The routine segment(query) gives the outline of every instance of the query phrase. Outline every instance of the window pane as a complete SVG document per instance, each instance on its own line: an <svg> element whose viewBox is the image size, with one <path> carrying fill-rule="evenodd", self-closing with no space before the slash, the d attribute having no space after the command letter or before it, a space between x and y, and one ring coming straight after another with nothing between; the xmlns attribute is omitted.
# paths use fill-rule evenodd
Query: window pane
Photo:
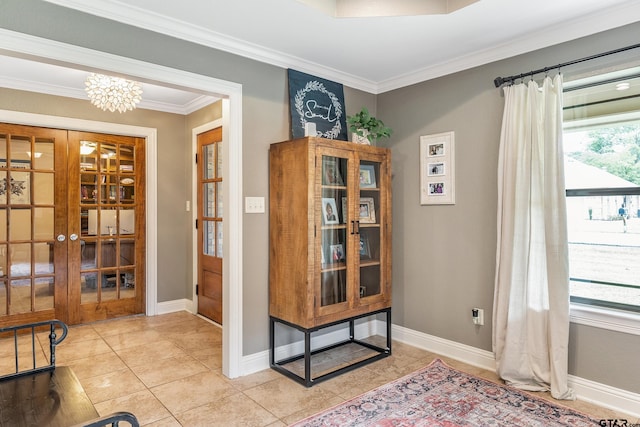
<svg viewBox="0 0 640 427"><path fill-rule="evenodd" d="M567 193L567 223L568 229L571 301L640 312L640 114L637 104L619 102L621 94L609 89L606 82L600 86L588 86L570 91L565 98L565 132L563 136L565 155L565 182Z"/></svg>

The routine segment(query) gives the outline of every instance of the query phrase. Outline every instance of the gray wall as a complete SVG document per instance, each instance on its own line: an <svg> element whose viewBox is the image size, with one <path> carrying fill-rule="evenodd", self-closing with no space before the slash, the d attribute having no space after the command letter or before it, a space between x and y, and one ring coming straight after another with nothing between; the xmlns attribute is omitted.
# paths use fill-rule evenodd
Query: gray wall
<svg viewBox="0 0 640 427"><path fill-rule="evenodd" d="M393 156L393 294L394 322L405 327L486 350L491 351L491 320L495 267L497 192L497 161L504 99L501 91L492 84L495 77L514 75L637 43L640 23L609 32L497 62L382 94L377 97L379 116L396 131L391 140L383 145L391 147ZM570 358L569 369L571 374L635 392L640 392L640 372L635 355L640 351L640 336L614 332L588 326L573 324L570 329ZM419 136L455 131L456 169L456 205L421 206L419 202ZM565 81L605 68L615 68L626 62L637 61L640 51L564 68ZM470 314L472 307L485 308L485 327L472 325Z"/></svg>
<svg viewBox="0 0 640 427"><path fill-rule="evenodd" d="M345 88L346 113L350 115L365 105L395 130L391 140L381 143L393 149L393 274L394 322L405 327L486 350L491 350L491 317L495 255L496 168L502 105L501 92L493 87L492 80L499 75L511 75L637 42L640 24L477 68L376 96ZM286 70L204 47L33 0L4 0L0 6L0 27L243 84L243 196L266 196L268 192L268 148L270 143L288 139L289 133ZM640 374L628 357L640 351L640 337L574 325L571 329L570 368L572 374L640 393ZM244 306L243 331L245 356L268 349L267 301L268 275L268 219L266 215L244 215ZM418 136L451 130L456 132L457 200L454 206L420 206L418 196ZM176 283L163 285L160 301L190 297L189 280L190 259L179 259L187 265L171 267L174 253L159 256L159 265L175 274ZM161 154L162 162L181 157L185 164L174 166L176 175L182 174L176 188L171 187L158 207L170 207L172 198L189 187L190 161L173 146ZM474 305L486 309L486 327L474 327L470 321L470 310ZM187 221L183 205L163 213L162 222ZM180 237L180 244L189 247L189 235ZM187 234L187 223L175 234ZM160 233L173 233L160 226Z"/></svg>

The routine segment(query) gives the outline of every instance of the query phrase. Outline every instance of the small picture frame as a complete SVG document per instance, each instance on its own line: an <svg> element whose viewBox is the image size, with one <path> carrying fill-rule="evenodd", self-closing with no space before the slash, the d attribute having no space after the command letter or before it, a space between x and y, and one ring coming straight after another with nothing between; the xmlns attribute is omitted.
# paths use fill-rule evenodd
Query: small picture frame
<svg viewBox="0 0 640 427"><path fill-rule="evenodd" d="M323 156L322 165L322 185L343 186L344 184L343 178L340 173L338 159L334 157L329 157Z"/></svg>
<svg viewBox="0 0 640 427"><path fill-rule="evenodd" d="M333 263L341 262L345 261L344 253L344 249L342 244L335 244L329 246L330 252L330 261Z"/></svg>
<svg viewBox="0 0 640 427"><path fill-rule="evenodd" d="M436 163L428 163L427 166L427 175L430 176L440 176L445 175L445 166L444 162L438 162Z"/></svg>
<svg viewBox="0 0 640 427"><path fill-rule="evenodd" d="M323 223L326 225L330 225L339 224L338 212L335 199L331 198L322 198L322 213Z"/></svg>
<svg viewBox="0 0 640 427"><path fill-rule="evenodd" d="M369 240L367 236L365 235L360 235L359 249L360 259L371 259L371 253L370 249Z"/></svg>
<svg viewBox="0 0 640 427"><path fill-rule="evenodd" d="M377 187L375 171L375 165L360 164L359 179L360 188L375 188Z"/></svg>
<svg viewBox="0 0 640 427"><path fill-rule="evenodd" d="M420 136L420 205L434 205L455 204L455 144L454 131L437 134Z"/></svg>
<svg viewBox="0 0 640 427"><path fill-rule="evenodd" d="M359 205L359 221L362 223L376 223L375 207L374 203L374 199L371 197L364 197L360 198Z"/></svg>

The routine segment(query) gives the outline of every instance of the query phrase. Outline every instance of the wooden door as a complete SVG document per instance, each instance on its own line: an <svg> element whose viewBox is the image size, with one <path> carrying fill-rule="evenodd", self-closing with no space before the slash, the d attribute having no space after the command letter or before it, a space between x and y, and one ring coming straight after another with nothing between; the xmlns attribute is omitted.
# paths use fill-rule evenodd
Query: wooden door
<svg viewBox="0 0 640 427"><path fill-rule="evenodd" d="M66 321L67 305L67 239L66 206L67 190L66 159L67 135L65 131L6 124L0 124L0 325L4 326L50 319L56 317Z"/></svg>
<svg viewBox="0 0 640 427"><path fill-rule="evenodd" d="M80 132L69 132L69 189L68 193L69 255L69 323L84 323L121 316L144 313L145 309L145 161L144 139L131 137Z"/></svg>
<svg viewBox="0 0 640 427"><path fill-rule="evenodd" d="M197 213L198 231L198 279L197 285L198 313L222 325L222 287L223 273L222 269L223 251L223 233L222 164L222 128L217 128L198 135L197 177L198 193Z"/></svg>
<svg viewBox="0 0 640 427"><path fill-rule="evenodd" d="M16 324L57 318L69 324L84 323L124 315L143 313L145 308L144 265L145 256L144 139L5 124L0 124L0 325Z"/></svg>

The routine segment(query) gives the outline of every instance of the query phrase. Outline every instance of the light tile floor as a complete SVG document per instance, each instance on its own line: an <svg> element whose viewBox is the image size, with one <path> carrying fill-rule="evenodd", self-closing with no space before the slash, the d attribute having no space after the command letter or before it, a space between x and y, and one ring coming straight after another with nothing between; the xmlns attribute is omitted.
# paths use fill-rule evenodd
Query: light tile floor
<svg viewBox="0 0 640 427"><path fill-rule="evenodd" d="M221 374L221 328L186 311L151 317L133 317L100 322L70 328L68 337L57 349L57 364L71 366L101 416L116 411L129 411L135 414L143 426L284 426L349 399L425 366L438 356L449 365L475 375L497 381L495 373L477 368L394 341L392 356L308 388L301 385L270 369L232 380ZM621 415L585 402L576 401L562 403L598 418L619 418Z"/></svg>

